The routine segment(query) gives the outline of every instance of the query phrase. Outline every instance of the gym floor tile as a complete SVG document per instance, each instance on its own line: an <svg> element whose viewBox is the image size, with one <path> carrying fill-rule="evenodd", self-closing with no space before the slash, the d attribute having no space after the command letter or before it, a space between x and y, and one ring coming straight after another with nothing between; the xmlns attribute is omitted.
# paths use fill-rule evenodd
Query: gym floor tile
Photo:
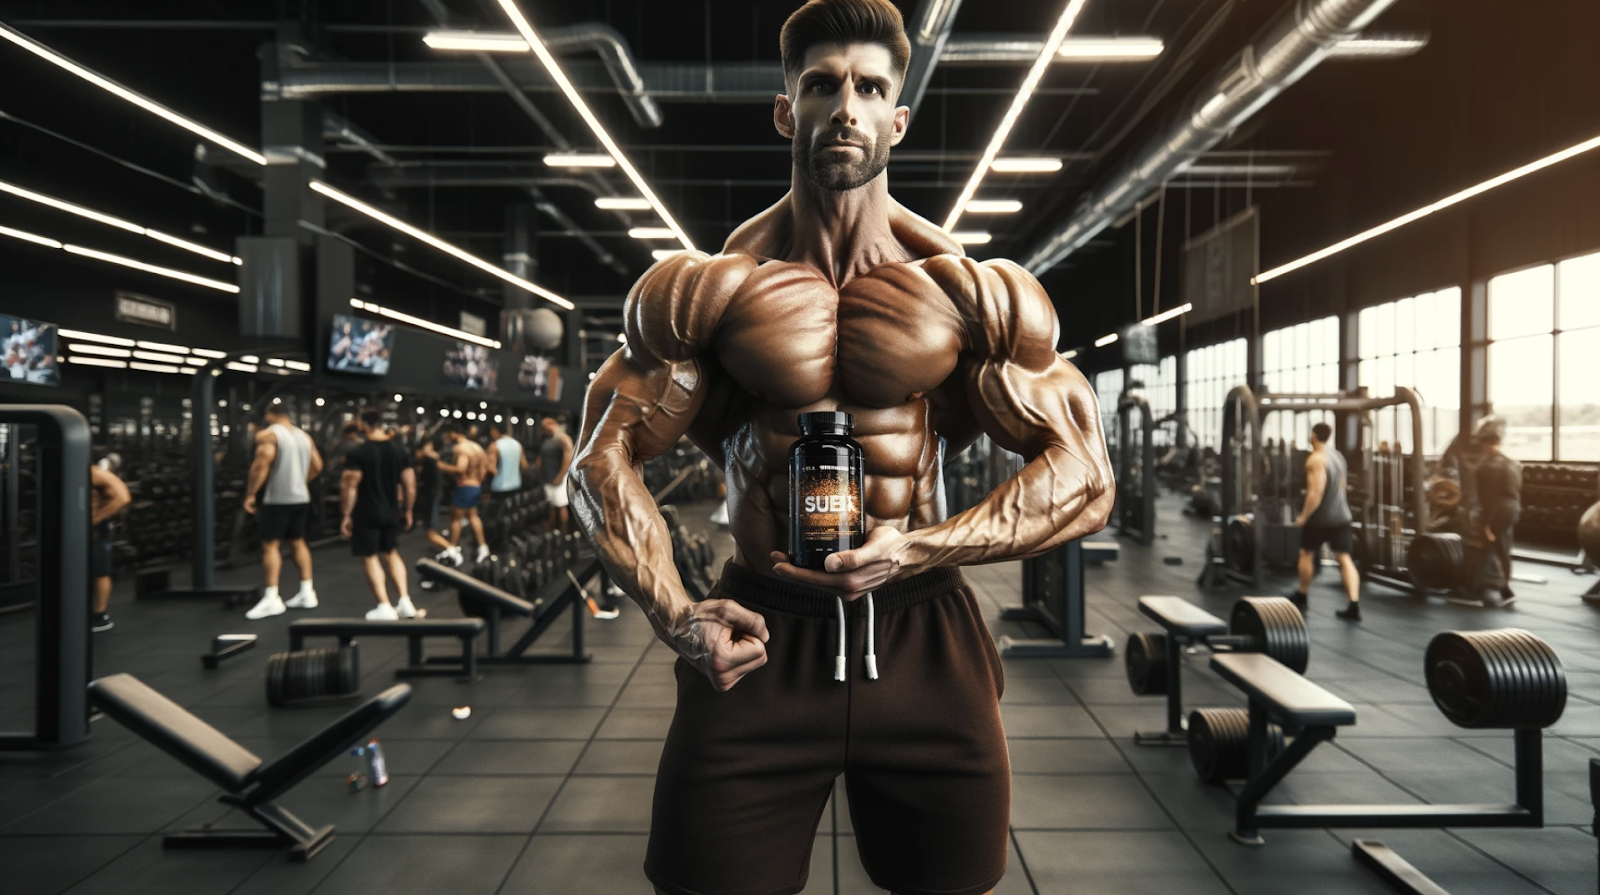
<svg viewBox="0 0 1600 895"><path fill-rule="evenodd" d="M575 706L608 707L615 701L623 686L621 682L606 682L588 681L556 685L532 678L495 704L501 706Z"/></svg>
<svg viewBox="0 0 1600 895"><path fill-rule="evenodd" d="M197 776L178 779L139 779L110 777L92 781L9 824L3 831L7 834L19 833L56 835L109 834L134 834L155 832L218 792L216 788Z"/></svg>
<svg viewBox="0 0 1600 895"><path fill-rule="evenodd" d="M1018 830L1063 829L1098 830L1165 830L1174 827L1173 821L1133 773L1113 775L1032 775L1012 786L1011 825Z"/></svg>
<svg viewBox="0 0 1600 895"><path fill-rule="evenodd" d="M166 849L159 838L149 838L65 891L75 895L153 895L182 892L186 895L224 895L244 881L259 868L269 862L284 860L281 851L260 847L181 849Z"/></svg>
<svg viewBox="0 0 1600 895"><path fill-rule="evenodd" d="M657 772L664 741L614 740L596 740L589 744L573 773L585 775L641 775L654 776Z"/></svg>
<svg viewBox="0 0 1600 895"><path fill-rule="evenodd" d="M1012 774L1126 774L1132 769L1111 741L1103 739L1039 739L1021 738L1008 741Z"/></svg>
<svg viewBox="0 0 1600 895"><path fill-rule="evenodd" d="M473 732L474 739L586 739L593 735L606 713L606 709L598 707L503 707L492 711ZM449 720L449 714L445 712L444 717Z"/></svg>
<svg viewBox="0 0 1600 895"><path fill-rule="evenodd" d="M374 831L381 834L419 833L531 833L562 782L560 777L499 777L429 776L419 782L395 808L391 809Z"/></svg>
<svg viewBox="0 0 1600 895"><path fill-rule="evenodd" d="M584 746L585 740L468 740L456 744L432 769L434 775L534 776L545 775L565 775L571 770Z"/></svg>
<svg viewBox="0 0 1600 895"><path fill-rule="evenodd" d="M655 780L651 777L629 776L569 777L552 805L544 821L539 827L539 832L645 833L649 831Z"/></svg>
<svg viewBox="0 0 1600 895"><path fill-rule="evenodd" d="M1262 804L1292 803L1304 805L1315 804L1417 804L1420 800L1410 795L1390 780L1372 771L1347 773L1337 772L1299 776L1292 773L1266 795Z"/></svg>
<svg viewBox="0 0 1600 895"><path fill-rule="evenodd" d="M676 702L677 684L640 683L636 681L628 684L622 691L615 705L617 709L628 708L657 708L674 706Z"/></svg>
<svg viewBox="0 0 1600 895"><path fill-rule="evenodd" d="M1078 701L1073 692L1068 686L1056 678L1011 678L1006 680L1004 694L1002 700L1002 704L1040 704L1051 705L1056 704L1077 705Z"/></svg>
<svg viewBox="0 0 1600 895"><path fill-rule="evenodd" d="M1492 779L1500 776L1508 770L1505 765L1456 741L1435 739L1357 739L1341 744L1342 748L1364 763L1385 774L1438 771L1461 775L1465 777L1486 775ZM1311 752L1312 757L1329 750L1326 744Z"/></svg>
<svg viewBox="0 0 1600 895"><path fill-rule="evenodd" d="M1209 832L1195 835L1195 845L1239 895L1283 895L1287 890L1286 881L1293 879L1292 890L1296 895L1390 895L1391 889L1352 857L1349 847L1322 830L1264 830L1266 845L1259 847L1243 846L1226 837Z"/></svg>
<svg viewBox="0 0 1600 895"><path fill-rule="evenodd" d="M1216 876L1181 833L1171 832L1016 832L1018 849L1039 895L1214 895L1227 895L1230 890Z"/></svg>
<svg viewBox="0 0 1600 895"><path fill-rule="evenodd" d="M4 868L5 890L18 893L51 893L63 891L75 883L91 875L143 841L142 836L5 836L0 838L0 868Z"/></svg>
<svg viewBox="0 0 1600 895"><path fill-rule="evenodd" d="M1459 836L1538 883L1562 895L1588 895L1598 890L1594 837L1575 829L1565 827L1543 830L1487 829L1457 831Z"/></svg>
<svg viewBox="0 0 1600 895"><path fill-rule="evenodd" d="M1005 733L1010 737L1098 737L1103 735L1086 710L1076 705L1044 706L1022 705L1002 705L1001 712Z"/></svg>
<svg viewBox="0 0 1600 895"><path fill-rule="evenodd" d="M399 893L448 893L452 895L494 895L529 839L525 836L445 836L367 836L325 879L316 891L341 895L395 895Z"/></svg>
<svg viewBox="0 0 1600 895"><path fill-rule="evenodd" d="M1337 830L1332 832L1348 850L1350 843L1358 839L1383 843L1442 888L1454 895L1549 895L1549 891L1512 873L1493 855L1463 839L1460 834L1467 831L1379 829L1375 830ZM1572 890L1554 889L1563 895L1578 891L1588 895L1595 891L1595 873L1591 862L1588 872L1588 888ZM1532 831L1540 833L1540 839L1552 831Z"/></svg>
<svg viewBox="0 0 1600 895"><path fill-rule="evenodd" d="M345 859L366 837L342 834L336 832L334 838L312 860L301 862L288 860L281 852L261 866L243 883L231 891L228 895L310 895L326 877L333 873Z"/></svg>
<svg viewBox="0 0 1600 895"><path fill-rule="evenodd" d="M389 783L382 787L367 787L352 794L342 779L315 777L293 789L278 801L312 828L333 825L340 833L356 836L369 831L391 810L400 803L421 778L414 776L391 776ZM219 829L256 830L260 826L246 815L212 799L197 806L165 826L164 832L171 833L211 823Z"/></svg>
<svg viewBox="0 0 1600 895"><path fill-rule="evenodd" d="M861 861L856 839L853 835L842 835L837 838L837 851L838 895L878 895L887 892L874 885ZM1013 842L1008 844L1009 854L1005 875L993 891L995 895L1032 895L1033 891ZM804 891L833 891L831 887L819 890L818 870L813 869L811 882ZM829 847L829 838L819 837L816 848L819 852ZM816 865L816 851L812 865Z"/></svg>
<svg viewBox="0 0 1600 895"><path fill-rule="evenodd" d="M674 714L673 708L615 708L599 727L597 739L642 739L665 740Z"/></svg>
<svg viewBox="0 0 1600 895"><path fill-rule="evenodd" d="M547 834L542 832L533 837L527 848L512 870L501 891L521 895L571 895L575 893L615 893L642 892L649 889L642 872L648 838L641 834Z"/></svg>
<svg viewBox="0 0 1600 895"><path fill-rule="evenodd" d="M1180 829L1224 833L1234 827L1235 800L1230 790L1222 786L1202 782L1190 769L1179 773L1143 773L1142 778L1150 787L1157 800L1176 822Z"/></svg>

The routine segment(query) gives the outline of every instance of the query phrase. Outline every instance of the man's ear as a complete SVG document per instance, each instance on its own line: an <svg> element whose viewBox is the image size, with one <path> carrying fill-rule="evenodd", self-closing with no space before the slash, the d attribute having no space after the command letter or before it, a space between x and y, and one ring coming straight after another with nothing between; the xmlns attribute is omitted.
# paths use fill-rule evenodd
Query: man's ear
<svg viewBox="0 0 1600 895"><path fill-rule="evenodd" d="M786 139L793 139L795 132L795 123L791 99L787 95L779 94L775 98L773 117L774 125L778 133Z"/></svg>
<svg viewBox="0 0 1600 895"><path fill-rule="evenodd" d="M893 120L893 129L891 137L891 146L898 145L903 139L907 131L910 109L906 106L900 106L895 109Z"/></svg>

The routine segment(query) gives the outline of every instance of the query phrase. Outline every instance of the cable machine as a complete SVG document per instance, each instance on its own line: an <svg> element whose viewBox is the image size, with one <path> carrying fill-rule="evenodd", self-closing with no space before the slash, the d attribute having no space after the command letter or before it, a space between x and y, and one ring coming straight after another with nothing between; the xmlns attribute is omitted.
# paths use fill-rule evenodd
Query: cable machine
<svg viewBox="0 0 1600 895"><path fill-rule="evenodd" d="M1119 534L1135 538L1140 544L1149 545L1155 541L1157 472L1153 435L1155 423L1148 402L1141 394L1125 391L1119 398L1117 409L1117 434L1116 499L1113 516Z"/></svg>

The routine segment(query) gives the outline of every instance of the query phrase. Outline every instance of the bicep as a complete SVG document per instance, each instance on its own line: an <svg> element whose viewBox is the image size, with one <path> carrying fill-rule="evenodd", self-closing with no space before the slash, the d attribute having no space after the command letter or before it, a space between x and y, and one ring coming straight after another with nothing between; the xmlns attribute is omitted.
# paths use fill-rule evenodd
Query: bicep
<svg viewBox="0 0 1600 895"><path fill-rule="evenodd" d="M341 475L341 485L347 489L356 488L362 479L363 475L359 469L354 469L346 468Z"/></svg>
<svg viewBox="0 0 1600 895"><path fill-rule="evenodd" d="M968 398L978 423L997 445L1031 460L1052 447L1064 448L1086 462L1110 470L1096 396L1081 373L1072 364L1058 358L1037 372L1000 359L972 364L967 377Z"/></svg>
<svg viewBox="0 0 1600 895"><path fill-rule="evenodd" d="M1307 465L1307 493L1320 493L1326 488L1327 477L1325 467L1320 463L1312 463Z"/></svg>
<svg viewBox="0 0 1600 895"><path fill-rule="evenodd" d="M699 360L669 361L626 357L626 351L618 351L602 365L586 396L578 453L591 454L600 450L621 450L632 464L639 464L670 449L688 429L705 398L705 381ZM572 457L572 447L563 451L564 462Z"/></svg>

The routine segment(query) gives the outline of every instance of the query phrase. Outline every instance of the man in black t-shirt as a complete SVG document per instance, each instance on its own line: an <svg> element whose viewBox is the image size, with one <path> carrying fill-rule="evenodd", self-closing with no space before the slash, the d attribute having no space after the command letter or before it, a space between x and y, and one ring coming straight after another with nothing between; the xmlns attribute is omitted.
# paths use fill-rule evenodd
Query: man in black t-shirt
<svg viewBox="0 0 1600 895"><path fill-rule="evenodd" d="M407 452L393 438L393 432L382 425L380 412L370 408L361 414L360 426L366 440L346 454L341 482L342 536L352 542L352 553L363 559L366 575L379 605L365 614L368 620L390 620L420 616L409 598L407 568L397 549L399 533L412 525L412 507L416 494L416 479ZM385 566L394 583L399 599L391 606L385 582Z"/></svg>

